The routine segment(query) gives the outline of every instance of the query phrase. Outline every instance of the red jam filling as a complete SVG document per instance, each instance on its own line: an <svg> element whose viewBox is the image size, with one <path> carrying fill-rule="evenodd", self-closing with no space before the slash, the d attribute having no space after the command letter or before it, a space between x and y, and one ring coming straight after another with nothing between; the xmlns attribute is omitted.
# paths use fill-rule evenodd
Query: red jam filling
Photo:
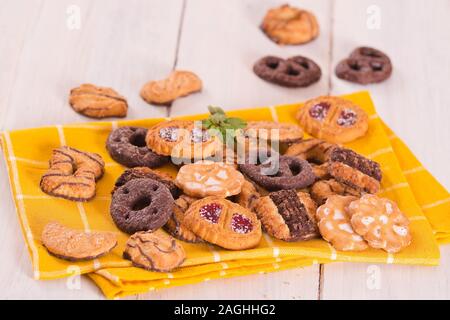
<svg viewBox="0 0 450 320"><path fill-rule="evenodd" d="M253 225L251 220L244 216L240 214L235 213L232 217L231 222L231 227L234 232L242 234L246 234L252 231L253 229Z"/></svg>
<svg viewBox="0 0 450 320"><path fill-rule="evenodd" d="M222 211L222 206L216 203L211 203L203 206L199 209L200 216L206 220L211 223L216 224L218 223L220 215Z"/></svg>
<svg viewBox="0 0 450 320"><path fill-rule="evenodd" d="M328 112L330 108L330 104L329 104L325 102L321 102L313 106L309 109L309 115L313 118L318 120L321 121L326 117Z"/></svg>
<svg viewBox="0 0 450 320"><path fill-rule="evenodd" d="M345 127L350 126L355 124L357 119L357 115L356 112L350 109L343 109L338 119L337 120L337 124Z"/></svg>
<svg viewBox="0 0 450 320"><path fill-rule="evenodd" d="M159 136L163 139L170 142L174 142L178 140L178 128L176 127L164 127L166 128L161 128L159 132Z"/></svg>

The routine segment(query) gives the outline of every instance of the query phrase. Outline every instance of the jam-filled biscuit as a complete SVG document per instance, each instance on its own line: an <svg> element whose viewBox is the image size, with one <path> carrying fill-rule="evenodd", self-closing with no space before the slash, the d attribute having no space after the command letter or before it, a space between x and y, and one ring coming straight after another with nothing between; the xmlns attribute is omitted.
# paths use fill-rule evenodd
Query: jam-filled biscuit
<svg viewBox="0 0 450 320"><path fill-rule="evenodd" d="M255 202L254 209L264 228L268 234L280 240L289 241L308 240L319 236L315 215L316 211L316 206L314 202L307 193L299 192L292 190L282 190L271 193L267 196L262 197Z"/></svg>
<svg viewBox="0 0 450 320"><path fill-rule="evenodd" d="M310 194L314 201L319 205L323 204L329 197L334 195L349 196L353 196L358 197L361 195L361 191L339 182L334 179L327 180L320 180L316 182L311 186L310 190Z"/></svg>
<svg viewBox="0 0 450 320"><path fill-rule="evenodd" d="M365 111L351 101L337 97L327 96L322 96L307 101L299 110L297 114L297 118L300 124L305 131L316 138L323 139L329 142L340 143L344 143L352 141L365 135L368 129L369 123L368 116Z"/></svg>
<svg viewBox="0 0 450 320"><path fill-rule="evenodd" d="M362 192L375 193L379 191L382 174L380 166L377 162L373 161L362 156L351 150L343 148L334 148L330 153L328 168L329 174L336 180Z"/></svg>
<svg viewBox="0 0 450 320"><path fill-rule="evenodd" d="M259 139L268 140L272 141L275 140L281 143L294 143L300 141L303 137L303 131L298 125L286 123L282 123L267 121L249 121L246 126L244 130L244 134L248 137L259 138Z"/></svg>
<svg viewBox="0 0 450 320"><path fill-rule="evenodd" d="M186 225L184 221L185 214L190 205L198 199L183 194L175 201L172 214L166 224L165 223L164 229L177 239L188 242L195 243L202 242L202 239L195 235Z"/></svg>
<svg viewBox="0 0 450 320"><path fill-rule="evenodd" d="M380 198L374 195L366 194L359 199L351 203L348 208L351 215L351 223L354 230L366 240L371 247L382 249L390 253L395 253L410 245L412 238L409 227L410 221L403 212L401 212L396 203L386 198Z"/></svg>
<svg viewBox="0 0 450 320"><path fill-rule="evenodd" d="M215 162L208 160L204 160L182 166L178 172L175 182L179 188L180 188L188 195L199 198L210 196L228 197L240 193L244 179L243 175L232 166L221 162Z"/></svg>
<svg viewBox="0 0 450 320"><path fill-rule="evenodd" d="M179 120L163 121L149 129L146 138L146 142L148 147L155 152L161 155L171 156L176 158L199 159L204 159L215 154L220 142L216 136L212 136L205 130L195 125L194 121Z"/></svg>
<svg viewBox="0 0 450 320"><path fill-rule="evenodd" d="M161 166L168 162L168 157L157 154L147 147L145 140L148 131L146 128L130 127L127 126L118 128L112 131L108 137L106 144L106 148L113 159L119 163L127 167L148 167L153 168Z"/></svg>
<svg viewBox="0 0 450 320"><path fill-rule="evenodd" d="M125 251L122 253L124 258L132 261L133 266L145 269L146 270L160 272L169 272L177 268L184 262L186 255L182 246L173 238L165 233L161 230L157 230L153 232L138 232L132 235L127 241Z"/></svg>
<svg viewBox="0 0 450 320"><path fill-rule="evenodd" d="M335 71L337 77L344 80L361 84L377 83L385 80L390 77L392 70L392 65L388 56L379 50L368 47L358 47L351 53L349 57L343 60L336 66Z"/></svg>
<svg viewBox="0 0 450 320"><path fill-rule="evenodd" d="M273 41L279 44L284 45L284 44L291 45L302 44L310 41L316 38L319 33L319 26L315 16L311 12L293 7L289 6L287 3L279 7L271 9L267 12L261 25L261 28L266 35Z"/></svg>
<svg viewBox="0 0 450 320"><path fill-rule="evenodd" d="M318 224L319 230L322 236L326 241L330 242L335 249L345 251L361 251L367 249L368 245L362 237L354 231L351 225L350 220L351 217L348 211L348 205L358 198L350 196L343 196L333 195L328 198L325 204L321 205L317 210L316 216L319 221Z"/></svg>
<svg viewBox="0 0 450 320"><path fill-rule="evenodd" d="M75 201L87 201L91 199L95 196L96 186L96 180L100 179L104 172L104 162L99 154L81 151L77 149L66 146L61 147L53 150L51 158L49 162L49 168L42 177L40 183L41 190L49 195Z"/></svg>
<svg viewBox="0 0 450 320"><path fill-rule="evenodd" d="M188 228L205 241L215 244L226 249L235 250L239 250L252 248L258 245L262 236L261 225L255 214L249 210L235 203L219 197L212 196L201 199L195 202L190 206L185 215L184 221Z"/></svg>
<svg viewBox="0 0 450 320"><path fill-rule="evenodd" d="M243 164L239 164L239 169L251 180L260 186L270 191L274 191L284 189L299 189L304 188L310 185L316 180L310 164L306 161L295 157L283 156L279 156L278 165L275 164L276 159L271 159L274 161L267 161L260 164L253 164L247 163ZM267 169L267 173L263 171Z"/></svg>
<svg viewBox="0 0 450 320"><path fill-rule="evenodd" d="M130 234L140 231L153 231L163 226L167 221L172 213L174 201L169 189L163 184L151 179L140 178L129 181L117 189L112 196L110 208L110 212L114 222L119 229L124 232Z"/></svg>

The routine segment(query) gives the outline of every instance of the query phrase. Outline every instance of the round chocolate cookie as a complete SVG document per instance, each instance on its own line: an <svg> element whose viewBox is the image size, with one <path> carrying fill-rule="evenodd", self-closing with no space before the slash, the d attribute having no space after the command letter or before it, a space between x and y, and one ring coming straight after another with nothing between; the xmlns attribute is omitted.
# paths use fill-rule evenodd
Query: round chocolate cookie
<svg viewBox="0 0 450 320"><path fill-rule="evenodd" d="M301 56L296 56L286 59L273 56L266 56L257 61L254 66L253 69L256 75L262 79L272 83L287 87L306 87L318 81L321 76L321 69L315 62L308 58Z"/></svg>
<svg viewBox="0 0 450 320"><path fill-rule="evenodd" d="M171 216L174 204L174 200L168 188L161 183L151 179L133 179L117 189L112 196L112 201L110 207L110 213L117 227L124 232L131 234L140 231L156 230L164 225Z"/></svg>
<svg viewBox="0 0 450 320"><path fill-rule="evenodd" d="M148 130L146 128L130 127L121 127L112 131L107 139L106 148L113 159L123 165L129 167L137 167L139 166L152 168L161 166L168 162L168 157L157 154L147 147L145 140L146 135Z"/></svg>
<svg viewBox="0 0 450 320"><path fill-rule="evenodd" d="M342 60L336 67L335 72L337 77L344 80L361 84L365 84L381 82L389 78L392 72L392 65L388 56L379 50L368 47L359 47L354 50L347 59Z"/></svg>
<svg viewBox="0 0 450 320"><path fill-rule="evenodd" d="M271 172L273 164L267 161L260 164L240 164L239 169L250 179L262 187L270 191L275 191L285 189L299 189L304 188L312 184L315 180L315 176L309 163L305 160L294 157L284 156L279 157L278 171L274 173Z"/></svg>

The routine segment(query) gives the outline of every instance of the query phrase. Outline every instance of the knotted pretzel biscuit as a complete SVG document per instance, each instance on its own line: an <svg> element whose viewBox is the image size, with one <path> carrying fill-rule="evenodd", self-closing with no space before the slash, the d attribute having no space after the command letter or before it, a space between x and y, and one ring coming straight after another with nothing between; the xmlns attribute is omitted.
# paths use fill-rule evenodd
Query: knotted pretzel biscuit
<svg viewBox="0 0 450 320"><path fill-rule="evenodd" d="M338 78L352 82L363 84L376 83L381 82L389 78L392 72L392 65L388 56L379 50L368 47L359 47L354 50L347 59L342 60L336 67L335 72Z"/></svg>
<svg viewBox="0 0 450 320"><path fill-rule="evenodd" d="M132 235L127 241L125 250L123 254L124 258L132 261L133 266L145 269L146 270L160 272L169 272L180 266L184 262L186 255L182 246L173 238L165 233L161 230L157 230L153 232L138 232Z"/></svg>
<svg viewBox="0 0 450 320"><path fill-rule="evenodd" d="M270 9L267 13L262 23L261 28L271 40L281 45L286 44L294 45L297 44L302 44L310 41L317 37L319 33L319 26L315 17L311 12L293 7L286 4L276 8Z"/></svg>
<svg viewBox="0 0 450 320"><path fill-rule="evenodd" d="M359 200L353 201L348 207L351 218L351 223L354 230L366 240L371 247L383 249L389 253L395 253L410 245L412 238L409 227L409 219L400 210L395 202L385 198L380 198L374 195L367 194L362 196Z"/></svg>
<svg viewBox="0 0 450 320"><path fill-rule="evenodd" d="M145 84L141 90L140 94L143 99L150 104L163 105L169 105L177 98L188 95L195 92L201 91L202 87L202 82L198 76L192 72L188 71L173 71L166 79L155 81L151 81Z"/></svg>
<svg viewBox="0 0 450 320"><path fill-rule="evenodd" d="M174 237L180 240L188 242L195 243L202 242L202 239L196 236L186 225L184 221L185 214L190 205L199 199L182 194L174 203L173 212L171 216L163 228L168 232Z"/></svg>
<svg viewBox="0 0 450 320"><path fill-rule="evenodd" d="M368 245L361 236L354 231L350 223L350 215L348 211L348 205L358 198L350 196L343 196L333 195L328 198L325 204L321 205L317 210L316 216L319 221L318 224L319 230L322 236L326 241L330 242L335 249L345 251L361 251L367 249Z"/></svg>
<svg viewBox="0 0 450 320"><path fill-rule="evenodd" d="M308 133L316 138L323 139L329 142L338 143L347 143L365 135L368 129L369 121L368 116L365 111L351 101L336 97L328 96L322 96L307 101L297 112L297 118L302 128Z"/></svg>
<svg viewBox="0 0 450 320"><path fill-rule="evenodd" d="M49 222L44 228L41 237L42 243L49 253L61 259L72 261L79 261L92 260L104 255L111 251L117 244L117 237L115 233L111 232L86 232L69 228L57 222Z"/></svg>
<svg viewBox="0 0 450 320"><path fill-rule="evenodd" d="M281 143L294 143L300 141L303 137L303 130L298 126L294 124L273 122L271 121L248 121L246 126L244 130L244 134L248 137L253 138L257 138L270 141L275 140Z"/></svg>
<svg viewBox="0 0 450 320"><path fill-rule="evenodd" d="M316 205L307 193L291 190L282 190L274 192L255 201L254 209L266 232L270 235L278 239L286 241L291 241L308 240L316 237L319 235L317 227L315 215L316 211Z"/></svg>
<svg viewBox="0 0 450 320"><path fill-rule="evenodd" d="M217 196L225 198L240 193L245 179L242 174L231 165L226 164L222 162L215 162L208 160L204 160L182 166L178 172L175 182L178 187L182 189L184 193L193 197L201 198L209 196Z"/></svg>
<svg viewBox="0 0 450 320"><path fill-rule="evenodd" d="M252 248L258 245L262 235L260 222L254 213L247 209L239 205L220 197L210 196L197 201L192 204L186 212L184 220L186 226L198 236L204 240L230 250L240 250Z"/></svg>
<svg viewBox="0 0 450 320"><path fill-rule="evenodd" d="M59 197L75 201L87 201L93 198L95 195L96 180L100 179L104 171L104 162L99 154L94 153L84 152L67 146L63 146L53 150L51 158L49 162L49 168L42 177L40 183L40 187L42 191L52 196Z"/></svg>
<svg viewBox="0 0 450 320"><path fill-rule="evenodd" d="M321 68L312 60L302 56L295 56L287 59L283 59L275 56L265 56L257 61L254 65L253 70L257 76L264 80L281 86L294 88L297 87L306 87L318 81L321 77Z"/></svg>
<svg viewBox="0 0 450 320"><path fill-rule="evenodd" d="M310 191L311 196L318 205L322 205L329 197L335 195L360 197L362 191L360 191L345 184L339 182L334 179L327 180L320 180L316 182L311 186Z"/></svg>
<svg viewBox="0 0 450 320"><path fill-rule="evenodd" d="M71 90L69 100L70 105L75 111L88 117L94 118L117 117L125 117L127 114L128 105L126 99L111 88L104 87L100 87L90 84L82 84L81 86Z"/></svg>
<svg viewBox="0 0 450 320"><path fill-rule="evenodd" d="M205 130L196 126L193 121L179 120L172 120L159 123L149 129L146 138L146 142L148 147L155 152L161 155L171 156L175 158L197 159L200 160L214 155L220 144L218 137L212 136Z"/></svg>

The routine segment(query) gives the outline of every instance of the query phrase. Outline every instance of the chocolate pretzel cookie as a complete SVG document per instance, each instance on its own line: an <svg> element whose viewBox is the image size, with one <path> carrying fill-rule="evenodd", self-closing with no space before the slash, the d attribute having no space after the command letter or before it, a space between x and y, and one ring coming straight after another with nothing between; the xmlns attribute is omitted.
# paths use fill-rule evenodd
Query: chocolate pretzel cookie
<svg viewBox="0 0 450 320"><path fill-rule="evenodd" d="M148 167L152 168L161 166L166 163L167 163L169 158L165 156L157 154L147 147L145 139L148 131L146 128L130 127L121 127L112 131L107 139L106 148L113 159L123 165L129 167Z"/></svg>
<svg viewBox="0 0 450 320"><path fill-rule="evenodd" d="M289 241L308 240L319 235L317 226L317 222L315 218L316 206L314 202L307 193L299 192L292 189L274 192L255 201L254 209L257 215L268 234L280 240Z"/></svg>
<svg viewBox="0 0 450 320"><path fill-rule="evenodd" d="M308 58L301 56L296 56L286 59L287 60L273 56L266 56L256 62L253 68L255 74L262 79L272 83L287 87L306 87L318 81L321 76L321 69L315 62Z"/></svg>
<svg viewBox="0 0 450 320"><path fill-rule="evenodd" d="M338 181L358 190L369 193L375 193L379 190L382 177L380 166L377 162L371 160L364 157L349 149L341 148L334 148L330 154L330 158L328 166L328 173Z"/></svg>
<svg viewBox="0 0 450 320"><path fill-rule="evenodd" d="M361 84L365 84L381 82L389 78L392 72L392 65L388 56L379 50L368 47L359 47L354 50L347 59L342 60L336 67L335 72L337 77L351 82L355 82Z"/></svg>
<svg viewBox="0 0 450 320"><path fill-rule="evenodd" d="M278 169L276 173L271 173L271 162L266 161L260 164L239 164L239 169L250 179L262 187L270 191L274 191L284 189L299 189L304 188L310 185L315 181L315 177L311 167L307 161L299 159L295 157L283 156L279 157ZM266 174L263 170L267 170L271 175Z"/></svg>

